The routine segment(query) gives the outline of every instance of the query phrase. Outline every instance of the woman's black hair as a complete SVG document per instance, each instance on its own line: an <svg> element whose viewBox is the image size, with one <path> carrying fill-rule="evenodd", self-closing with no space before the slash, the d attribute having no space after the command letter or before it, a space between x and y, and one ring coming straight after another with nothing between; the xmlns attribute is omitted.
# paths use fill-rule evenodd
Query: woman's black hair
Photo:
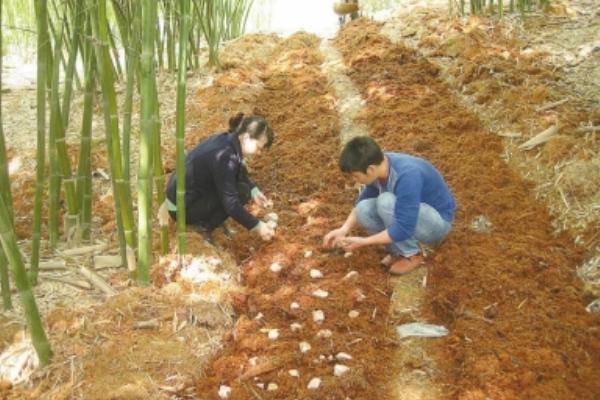
<svg viewBox="0 0 600 400"><path fill-rule="evenodd" d="M378 144L372 139L366 136L360 136L352 139L345 145L341 153L339 161L339 166L342 172L350 173L351 172L358 172L367 173L367 168L371 165L379 165L385 159L382 151Z"/></svg>
<svg viewBox="0 0 600 400"><path fill-rule="evenodd" d="M250 136L250 138L259 139L264 136L268 139L264 147L269 149L274 139L274 133L263 116L257 115L245 117L243 113L239 113L229 119L229 132L239 136L247 132Z"/></svg>

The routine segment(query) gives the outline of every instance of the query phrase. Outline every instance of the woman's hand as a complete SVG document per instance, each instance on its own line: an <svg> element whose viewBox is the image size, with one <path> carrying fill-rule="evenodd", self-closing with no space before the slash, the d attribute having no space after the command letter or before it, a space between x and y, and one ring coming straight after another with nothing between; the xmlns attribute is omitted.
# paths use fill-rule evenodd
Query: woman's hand
<svg viewBox="0 0 600 400"><path fill-rule="evenodd" d="M272 208L273 204L271 200L270 200L259 190L257 190L252 197L255 204L264 209L267 208Z"/></svg>
<svg viewBox="0 0 600 400"><path fill-rule="evenodd" d="M270 241L274 236L275 235L275 231L272 227L265 223L261 221L253 230L254 231L260 236L262 240L266 241Z"/></svg>
<svg viewBox="0 0 600 400"><path fill-rule="evenodd" d="M331 231L324 236L323 241L323 247L328 248L335 247L339 245L338 243L346 237L347 231L345 228L342 227Z"/></svg>

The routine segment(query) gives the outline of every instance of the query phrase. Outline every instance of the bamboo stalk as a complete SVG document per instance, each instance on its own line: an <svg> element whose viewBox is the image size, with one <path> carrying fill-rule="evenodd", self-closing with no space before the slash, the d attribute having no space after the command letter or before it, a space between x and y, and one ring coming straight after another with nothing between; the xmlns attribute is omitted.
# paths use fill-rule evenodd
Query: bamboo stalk
<svg viewBox="0 0 600 400"><path fill-rule="evenodd" d="M5 141L3 127L2 98L1 94L2 84L2 75L0 72L0 187L6 188L0 192L0 196L4 196L4 200L8 207L9 220L14 227L14 218L12 204L12 199L9 176ZM3 306L5 310L13 309L11 296L8 269L8 261L5 256L4 250L0 249L0 289L3 301ZM2 26L0 23L0 71L2 71L3 61L3 53ZM0 21L2 21L3 11L3 2L0 0Z"/></svg>
<svg viewBox="0 0 600 400"><path fill-rule="evenodd" d="M92 24L95 38L96 56L103 95L103 101L105 113L106 140L109 159L111 166L111 173L117 218L117 225L119 232L121 255L125 261L129 249L136 249L136 241L132 205L128 200L126 186L124 179L122 162L115 88L112 65L108 49L108 41L106 9L106 0L87 0L93 13Z"/></svg>
<svg viewBox="0 0 600 400"><path fill-rule="evenodd" d="M78 51L79 46L78 45L79 41L78 39L81 34L84 13L83 12L83 0L76 0L74 11L75 23L70 42L71 42L71 47L69 51L68 64L65 72L64 83L64 90L62 108L62 119L65 129L68 126L72 93L73 79Z"/></svg>
<svg viewBox="0 0 600 400"><path fill-rule="evenodd" d="M89 241L91 237L91 221L92 187L91 148L92 125L94 101L95 79L94 56L90 40L86 40L84 54L85 62L84 81L84 102L81 131L79 163L77 174L77 203L80 210L80 232L82 240ZM86 29L88 38L91 35L91 25L89 22Z"/></svg>
<svg viewBox="0 0 600 400"><path fill-rule="evenodd" d="M152 196L153 136L155 129L155 123L154 119L156 111L154 85L154 46L156 34L156 2L152 0L143 0L142 5L142 49L140 62L141 70L141 113L140 124L141 128L140 137L140 155L138 179L138 235L139 239L138 254L137 281L141 286L149 284L149 269L152 257L152 233L151 229L152 221Z"/></svg>
<svg viewBox="0 0 600 400"><path fill-rule="evenodd" d="M56 167L60 174L60 180L56 179L57 185L56 190L60 189L60 181L64 181L65 194L67 209L67 215L64 232L68 239L73 237L79 221L79 214L77 206L75 182L73 178L68 154L65 141L65 127L62 120L62 115L60 107L59 90L59 72L60 66L57 62L54 66L52 89L50 100L51 109L50 116L50 130L54 143L55 149L51 149L50 153L55 157ZM62 31L56 44L55 54L61 53L63 34ZM56 207L58 205L55 200L53 203ZM58 216L58 210L55 210L56 216ZM58 196L55 192L53 195Z"/></svg>
<svg viewBox="0 0 600 400"><path fill-rule="evenodd" d="M185 107L187 69L186 71L187 59L188 36L190 17L190 0L179 0L181 12L180 17L179 55L178 66L179 64L178 77L176 113L176 182L177 228L178 246L180 258L184 256L186 247L185 240L186 219L185 196Z"/></svg>
<svg viewBox="0 0 600 400"><path fill-rule="evenodd" d="M47 82L47 74L50 51L49 38L47 24L47 0L33 0L37 18L37 93L36 102L37 134L36 167L36 180L34 200L31 261L31 268L29 274L32 285L37 285L37 278L41 233L42 198L44 189L45 147L46 125L46 98L45 93Z"/></svg>
<svg viewBox="0 0 600 400"><path fill-rule="evenodd" d="M40 316L27 275L13 229L8 212L8 208L4 201L4 197L0 195L0 239L4 251L9 261L13 275L14 280L23 308L33 344L42 365L48 364L52 356L52 351L44 330Z"/></svg>

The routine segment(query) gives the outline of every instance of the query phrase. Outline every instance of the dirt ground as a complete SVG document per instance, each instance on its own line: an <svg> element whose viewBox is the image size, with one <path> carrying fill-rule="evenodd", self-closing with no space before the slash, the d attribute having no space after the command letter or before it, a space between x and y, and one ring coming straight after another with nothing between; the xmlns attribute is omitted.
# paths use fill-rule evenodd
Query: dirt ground
<svg viewBox="0 0 600 400"><path fill-rule="evenodd" d="M406 374L427 375L442 399L596 399L600 391L600 318L584 309L597 293L600 215L598 192L599 134L578 132L582 126L600 125L596 80L584 86L576 74L595 74L600 51L584 51L583 43L594 43L595 10L581 3L582 14L559 8L555 19L529 18L524 28L516 19L497 24L484 19L449 19L443 9L414 9L380 24L363 18L346 25L330 44L341 53L347 74L361 96L363 104L354 119L386 149L403 151L430 159L445 176L460 205L453 230L445 242L427 257L425 267L403 281L424 286L420 320L448 327L448 337L421 340L422 356L406 357L413 343L396 337L395 326L418 319L411 313L393 313L393 298L402 295L378 261L384 254L379 248L360 251L349 257L320 247L322 235L343 221L357 192L353 183L336 169L342 126L335 92L324 73L321 38L300 32L286 39L263 35L247 35L224 50L225 71L191 78L186 146L190 147L209 134L225 129L228 118L239 111L265 114L276 134L274 146L259 159L249 161L251 172L261 190L273 199L280 221L275 241L264 243L231 222L237 233L233 241L217 233L218 248L206 245L196 233L188 232L189 256L182 270L171 255L156 261L151 288L133 289L123 268L97 269L120 294L106 299L100 292L54 281L38 291L55 356L53 364L33 374L30 386L0 385L0 397L10 399L142 399L217 399L228 390L230 399L399 399L393 381ZM63 253L48 256L65 260L67 274L81 264L94 267L95 256L115 253L111 198L106 179L97 173L96 242L107 244L95 253L68 257ZM20 235L27 250L32 174L24 168L13 181ZM536 48L541 38L565 38L575 25L589 34L570 46L575 59L558 66L556 52ZM7 348L22 323L17 313L0 313L0 349ZM553 124L560 126L557 136L526 151L518 146ZM174 141L164 140L165 170L169 174L174 168ZM108 170L100 139L94 157L96 170ZM163 116L167 127L172 126L172 107L165 106ZM12 158L23 152L8 138ZM189 271L197 266L208 279L200 280ZM337 364L350 368L342 376L333 375ZM588 265L585 285L576 272ZM321 380L318 389L307 388L317 377ZM314 319L321 310L324 320Z"/></svg>

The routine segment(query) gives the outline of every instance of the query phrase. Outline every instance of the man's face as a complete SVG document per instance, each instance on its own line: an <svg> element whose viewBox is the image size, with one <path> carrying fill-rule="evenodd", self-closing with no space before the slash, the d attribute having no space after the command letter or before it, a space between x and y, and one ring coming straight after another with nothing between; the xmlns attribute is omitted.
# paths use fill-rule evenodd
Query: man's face
<svg viewBox="0 0 600 400"><path fill-rule="evenodd" d="M367 169L366 173L365 173L358 171L354 171L350 173L350 174L354 181L360 184L369 185L373 183L375 181L376 177L375 170L374 166L369 166Z"/></svg>

